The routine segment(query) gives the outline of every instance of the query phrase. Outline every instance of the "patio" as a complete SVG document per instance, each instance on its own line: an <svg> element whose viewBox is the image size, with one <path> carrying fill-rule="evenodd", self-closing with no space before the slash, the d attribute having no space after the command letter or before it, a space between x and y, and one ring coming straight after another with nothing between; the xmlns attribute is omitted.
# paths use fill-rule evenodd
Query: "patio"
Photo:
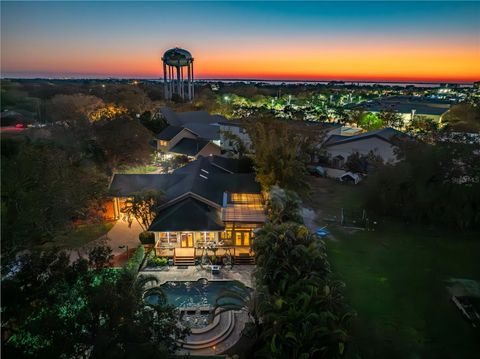
<svg viewBox="0 0 480 359"><path fill-rule="evenodd" d="M210 281L221 280L237 280L249 287L253 287L253 282L252 277L255 267L254 265L239 265L232 268L227 268L225 267L220 270L219 274L213 275L210 270L203 269L193 266L184 267L184 269L180 269L177 266L165 267L165 270L157 271L141 270L139 275L155 276L158 281L158 285L160 285L170 281L196 281L200 279L206 279Z"/></svg>

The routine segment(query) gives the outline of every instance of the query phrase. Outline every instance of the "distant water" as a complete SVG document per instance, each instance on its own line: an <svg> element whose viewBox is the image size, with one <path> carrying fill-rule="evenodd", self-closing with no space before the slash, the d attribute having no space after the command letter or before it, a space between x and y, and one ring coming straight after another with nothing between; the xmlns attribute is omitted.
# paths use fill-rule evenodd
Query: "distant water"
<svg viewBox="0 0 480 359"><path fill-rule="evenodd" d="M426 88L433 88L440 87L443 83L432 83L410 82L382 82L360 81L302 81L280 80L257 80L227 79L228 80L220 79L198 79L197 82L212 82L233 83L260 84L279 85L283 84L290 85L300 85L304 84L309 85L322 85L333 84L347 86L353 85L360 86L376 86L403 87L412 86ZM473 87L473 83L447 83L450 85L454 84L460 87Z"/></svg>

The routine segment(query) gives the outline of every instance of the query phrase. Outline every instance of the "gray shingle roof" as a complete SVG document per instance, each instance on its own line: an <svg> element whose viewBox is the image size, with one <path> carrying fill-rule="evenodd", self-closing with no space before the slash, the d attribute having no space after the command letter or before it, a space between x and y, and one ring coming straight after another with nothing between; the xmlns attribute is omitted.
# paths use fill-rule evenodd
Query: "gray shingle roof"
<svg viewBox="0 0 480 359"><path fill-rule="evenodd" d="M416 115L441 115L449 110L451 103L443 100L409 96L387 96L389 97L380 98L367 102L356 105L346 106L352 108L362 108L368 111L380 112L384 110L392 110L401 113L410 113L415 110Z"/></svg>
<svg viewBox="0 0 480 359"><path fill-rule="evenodd" d="M220 140L220 128L218 125L214 125L198 123L193 123L189 122L191 123L185 123L183 126L197 134L199 137L210 140Z"/></svg>
<svg viewBox="0 0 480 359"><path fill-rule="evenodd" d="M251 163L244 159L238 159L222 157L222 156L213 155L211 156L200 156L197 160L193 161L182 167L174 171L174 173L182 174L187 173L191 173L198 170L198 166L210 173L252 173Z"/></svg>
<svg viewBox="0 0 480 359"><path fill-rule="evenodd" d="M196 174L200 168L209 173L232 173L235 171L230 171L214 164L214 158L218 156L207 156L209 157L200 156L197 160L193 161L178 169L173 172L176 174Z"/></svg>
<svg viewBox="0 0 480 359"><path fill-rule="evenodd" d="M149 228L150 231L217 231L224 230L225 227L221 219L221 211L195 199L191 198L187 198L166 208L165 208L159 212Z"/></svg>
<svg viewBox="0 0 480 359"><path fill-rule="evenodd" d="M379 130L367 132L352 136L332 135L329 137L325 143L325 146L330 146L335 145L362 140L373 137L379 138L391 143L394 138L402 137L406 137L406 134L392 128L384 128Z"/></svg>
<svg viewBox="0 0 480 359"><path fill-rule="evenodd" d="M209 142L208 140L197 138L198 139L184 138L178 142L168 151L171 152L181 154L189 156L196 156L198 152L200 152Z"/></svg>
<svg viewBox="0 0 480 359"><path fill-rule="evenodd" d="M179 197L188 193L192 193L218 205L220 207L223 203L223 194L226 190L227 192L250 193L261 193L260 185L255 180L255 176L253 173L243 174L232 174L221 171L215 166L211 167L208 158L200 158L200 160L194 161L186 167L180 169L171 174L115 174L110 187L110 191L112 195L125 197L144 190L156 190L163 191L167 202Z"/></svg>
<svg viewBox="0 0 480 359"><path fill-rule="evenodd" d="M110 187L110 193L113 195L122 197L129 196L135 193L147 190L163 191L167 188L182 180L185 175L173 175L165 174L167 175L144 174L114 174Z"/></svg>
<svg viewBox="0 0 480 359"><path fill-rule="evenodd" d="M175 137L175 136L183 130L183 128L178 126L168 126L161 132L156 136L157 139L162 140L168 141Z"/></svg>

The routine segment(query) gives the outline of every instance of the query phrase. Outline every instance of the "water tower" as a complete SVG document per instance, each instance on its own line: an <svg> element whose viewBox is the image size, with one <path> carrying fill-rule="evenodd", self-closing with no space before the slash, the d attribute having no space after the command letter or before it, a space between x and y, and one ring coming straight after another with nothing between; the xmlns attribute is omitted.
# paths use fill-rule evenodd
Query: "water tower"
<svg viewBox="0 0 480 359"><path fill-rule="evenodd" d="M178 95L183 100L191 101L194 97L193 74L193 57L189 51L176 47L165 52L162 58L164 75L164 91L166 100L171 100L174 94Z"/></svg>

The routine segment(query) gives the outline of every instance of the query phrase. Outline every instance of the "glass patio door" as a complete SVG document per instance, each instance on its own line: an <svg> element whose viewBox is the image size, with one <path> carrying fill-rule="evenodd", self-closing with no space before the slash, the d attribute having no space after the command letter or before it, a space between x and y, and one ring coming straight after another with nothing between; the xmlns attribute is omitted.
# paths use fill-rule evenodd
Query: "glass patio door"
<svg viewBox="0 0 480 359"><path fill-rule="evenodd" d="M238 246L250 246L250 231L236 231L235 234L235 245Z"/></svg>
<svg viewBox="0 0 480 359"><path fill-rule="evenodd" d="M193 233L182 233L180 243L182 248L189 248L193 247Z"/></svg>

